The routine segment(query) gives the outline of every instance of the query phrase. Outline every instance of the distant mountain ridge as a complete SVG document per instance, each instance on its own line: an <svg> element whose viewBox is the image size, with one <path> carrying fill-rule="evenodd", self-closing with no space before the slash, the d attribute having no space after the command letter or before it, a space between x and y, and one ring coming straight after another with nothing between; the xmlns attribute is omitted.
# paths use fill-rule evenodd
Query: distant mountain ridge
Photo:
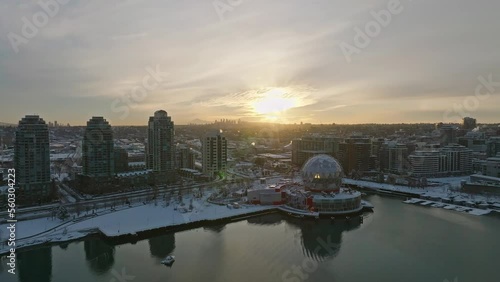
<svg viewBox="0 0 500 282"><path fill-rule="evenodd" d="M4 127L5 126L16 126L16 124L7 123L1 122L0 121L0 126Z"/></svg>
<svg viewBox="0 0 500 282"><path fill-rule="evenodd" d="M208 124L211 122L203 120L197 118L197 119L192 120L189 122L187 123L190 124Z"/></svg>

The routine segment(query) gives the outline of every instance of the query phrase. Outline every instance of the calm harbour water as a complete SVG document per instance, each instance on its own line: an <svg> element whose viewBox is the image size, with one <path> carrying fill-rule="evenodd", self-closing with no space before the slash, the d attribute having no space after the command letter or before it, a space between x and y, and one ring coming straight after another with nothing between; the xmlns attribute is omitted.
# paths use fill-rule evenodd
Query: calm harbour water
<svg viewBox="0 0 500 282"><path fill-rule="evenodd" d="M353 220L349 223L338 221L331 225L330 220L304 221L287 218L278 214L264 216L220 226L199 228L175 233L168 233L132 244L111 245L95 239L26 251L18 253L17 275L8 274L5 259L0 267L0 281L37 282L116 282L135 281L139 282L172 281L294 281L325 281L354 282L372 281L439 282L445 281L474 282L500 282L500 218L489 216L478 217L446 210L404 204L401 199L371 196L367 199L375 205L375 213L369 213L362 224ZM176 261L171 268L161 265L160 261L168 254L176 255Z"/></svg>

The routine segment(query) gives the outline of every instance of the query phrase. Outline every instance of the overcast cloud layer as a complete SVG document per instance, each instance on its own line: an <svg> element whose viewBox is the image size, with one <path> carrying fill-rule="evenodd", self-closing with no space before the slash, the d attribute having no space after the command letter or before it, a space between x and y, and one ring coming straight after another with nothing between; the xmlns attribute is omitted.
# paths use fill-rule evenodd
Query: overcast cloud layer
<svg viewBox="0 0 500 282"><path fill-rule="evenodd" d="M22 36L23 16L31 21L34 14L44 10L34 1L0 1L0 121L14 123L26 114L37 113L47 120L83 124L93 115L102 115L114 125L146 124L148 116L158 109L165 109L178 125L197 119L236 118L259 120L266 118L252 109L253 101L260 98L270 89L284 89L284 96L296 102L292 108L280 113L279 122L356 123L439 122L444 116L461 117L455 107L469 103L467 112L482 122L500 122L500 85L487 98L472 100L480 76L500 82L500 1L441 0L401 0L401 12L393 15L389 24L381 29L368 45L347 60L340 47L342 42L355 46L355 27L363 29L367 23L374 20L372 13L385 9L390 1L372 0L367 1L239 0L198 1L180 0L121 0L89 1L69 0L34 36L18 46L18 53L14 51L8 35L12 33ZM125 98L149 75L148 69L169 73L135 103L127 103Z"/></svg>

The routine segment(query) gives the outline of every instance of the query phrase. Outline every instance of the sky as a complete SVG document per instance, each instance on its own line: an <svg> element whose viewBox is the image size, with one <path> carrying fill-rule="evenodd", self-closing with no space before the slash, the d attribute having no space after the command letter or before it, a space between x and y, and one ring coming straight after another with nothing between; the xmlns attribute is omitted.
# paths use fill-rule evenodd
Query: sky
<svg viewBox="0 0 500 282"><path fill-rule="evenodd" d="M47 121L82 125L93 116L103 116L113 125L144 125L155 110L165 109L177 125L197 120L210 121L223 118L290 123L369 123L458 122L463 116L472 116L485 123L500 122L500 16L500 0L441 0L365 0L361 1L319 0L144 0L109 0L103 1L55 0L35 1L0 1L0 122L17 123L25 114L38 114Z"/></svg>

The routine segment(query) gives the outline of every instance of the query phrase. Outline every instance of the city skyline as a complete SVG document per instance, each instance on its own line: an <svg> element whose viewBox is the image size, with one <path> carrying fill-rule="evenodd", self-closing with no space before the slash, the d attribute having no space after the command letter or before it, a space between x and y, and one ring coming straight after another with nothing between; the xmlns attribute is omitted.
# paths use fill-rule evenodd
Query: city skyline
<svg viewBox="0 0 500 282"><path fill-rule="evenodd" d="M24 114L37 113L46 120L58 120L81 126L90 116L104 116L113 125L142 125L149 114L159 109L166 109L178 124L187 124L196 119L208 121L225 118L286 123L399 123L455 121L469 114L486 123L498 122L500 68L499 40L493 36L500 21L495 14L499 4L492 1L483 5L466 1L441 2L423 1L376 1L353 3L333 1L304 4L301 0L286 3L255 1L212 2L196 5L179 1L162 2L158 1L129 1L98 3L66 1L56 9L46 10L35 2L18 4L8 2L0 4L2 23L0 30L5 36L0 40L0 77L2 102L9 101L9 107L2 107L0 121L15 124ZM27 27L37 13L49 13L48 21L26 37ZM112 22L107 20L110 13L115 15ZM136 96L127 98L134 91Z"/></svg>
<svg viewBox="0 0 500 282"><path fill-rule="evenodd" d="M438 123L464 126L464 118L468 119L473 117L465 116L466 117L448 122L444 122L439 120L424 122L403 122L399 121L379 123L375 122L347 123L336 123L335 121L326 123L316 122L302 122L304 121L284 123L279 121L251 121L243 119L231 119L223 117L215 120L208 120L194 119L186 123L176 123L177 126L196 125L206 125L224 122L224 121L237 123L240 122L245 122L259 124L271 124L292 125L297 124L326 125L336 124L337 125L381 125L388 124L386 125L409 124L440 124ZM65 127L70 126L85 127L88 120L93 117L103 117L109 121L109 119L102 115L93 115L88 117L84 122L76 121L76 124L71 124L63 120L62 122L55 120L53 121L45 119L44 116L37 113L24 113L19 119L25 116L31 116L36 115L46 120L48 127ZM119 124L117 125L110 123L113 127L128 126L148 126L148 121L142 123L139 121L135 124ZM487 122L477 121L477 124L488 125L493 125L500 124L500 119L492 122ZM17 122L11 123L0 121L0 127L5 126L12 126L16 127L18 124ZM163 111L160 107L157 111ZM145 115L149 117L151 113ZM53 123L57 121L57 125Z"/></svg>

